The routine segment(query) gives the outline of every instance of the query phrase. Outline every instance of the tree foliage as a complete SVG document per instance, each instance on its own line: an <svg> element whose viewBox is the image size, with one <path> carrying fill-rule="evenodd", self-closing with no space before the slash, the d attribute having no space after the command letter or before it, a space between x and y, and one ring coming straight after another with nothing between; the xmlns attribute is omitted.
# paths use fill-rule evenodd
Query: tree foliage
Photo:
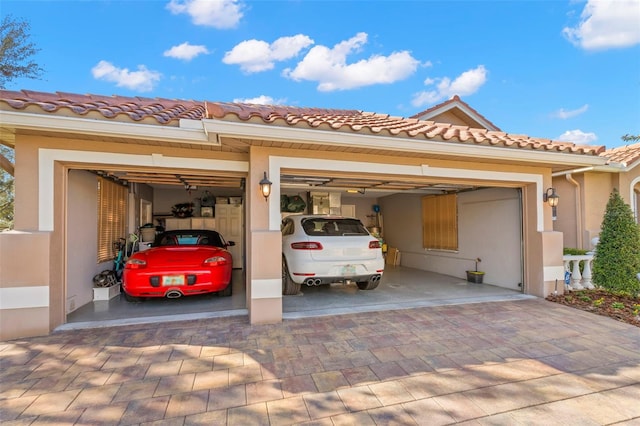
<svg viewBox="0 0 640 426"><path fill-rule="evenodd" d="M636 294L640 293L640 282L637 278L637 274L640 273L640 226L636 223L630 206L624 202L617 190L613 190L608 201L593 262L593 281L598 285L613 291L621 291Z"/></svg>
<svg viewBox="0 0 640 426"><path fill-rule="evenodd" d="M14 79L22 77L36 79L41 77L43 70L32 58L39 51L33 43L29 41L30 37L30 25L24 20L15 19L10 15L4 17L0 26L0 88L5 88L6 83Z"/></svg>
<svg viewBox="0 0 640 426"><path fill-rule="evenodd" d="M0 24L0 88L4 89L7 83L17 78L28 78L35 79L40 78L44 70L32 59L39 50L30 40L30 26L26 21L14 18L10 15L6 15ZM14 152L11 147L0 145L0 184L0 230L13 227L14 213L14 179L13 174Z"/></svg>

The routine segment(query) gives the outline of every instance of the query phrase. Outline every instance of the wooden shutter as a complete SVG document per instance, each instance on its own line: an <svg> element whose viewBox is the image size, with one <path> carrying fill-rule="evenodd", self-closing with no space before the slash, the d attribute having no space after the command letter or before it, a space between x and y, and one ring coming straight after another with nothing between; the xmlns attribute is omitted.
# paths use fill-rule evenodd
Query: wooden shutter
<svg viewBox="0 0 640 426"><path fill-rule="evenodd" d="M447 194L444 195L423 196L422 203L423 233L423 247L429 249L452 250L458 250L457 198L457 194Z"/></svg>
<svg viewBox="0 0 640 426"><path fill-rule="evenodd" d="M97 249L98 257L97 262L101 263L115 258L115 253L113 249L113 242L125 237L127 188L109 180L99 177L98 180L98 245Z"/></svg>

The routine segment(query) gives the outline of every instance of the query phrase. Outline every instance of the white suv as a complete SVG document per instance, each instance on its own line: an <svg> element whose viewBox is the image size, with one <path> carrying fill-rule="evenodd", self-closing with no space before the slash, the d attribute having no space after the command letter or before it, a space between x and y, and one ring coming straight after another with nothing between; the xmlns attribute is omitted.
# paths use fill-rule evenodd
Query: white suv
<svg viewBox="0 0 640 426"><path fill-rule="evenodd" d="M281 227L283 242L282 270L283 294L290 295L299 293L301 284L309 286L351 281L356 282L360 290L371 290L377 287L384 270L384 261L380 241L370 234L359 219L339 216L317 215L292 215L283 219Z"/></svg>

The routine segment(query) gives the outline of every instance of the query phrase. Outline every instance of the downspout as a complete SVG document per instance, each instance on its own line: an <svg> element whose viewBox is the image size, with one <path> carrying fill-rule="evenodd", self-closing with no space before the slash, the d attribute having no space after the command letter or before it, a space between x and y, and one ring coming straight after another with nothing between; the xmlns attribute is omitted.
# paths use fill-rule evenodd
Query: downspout
<svg viewBox="0 0 640 426"><path fill-rule="evenodd" d="M640 203L640 189L634 189L633 191L635 196L633 206L633 212L636 220L637 221L635 222L640 224L640 213L638 210L638 206Z"/></svg>
<svg viewBox="0 0 640 426"><path fill-rule="evenodd" d="M580 184L572 176L572 172L565 175L566 180L572 184L575 188L576 206L576 233L577 245L579 248L583 248L582 221L582 210L581 189Z"/></svg>

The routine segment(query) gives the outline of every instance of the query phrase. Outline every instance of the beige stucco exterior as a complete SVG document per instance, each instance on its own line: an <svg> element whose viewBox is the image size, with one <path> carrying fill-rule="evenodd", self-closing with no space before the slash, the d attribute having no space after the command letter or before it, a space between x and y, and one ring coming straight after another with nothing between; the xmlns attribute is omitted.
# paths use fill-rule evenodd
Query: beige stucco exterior
<svg viewBox="0 0 640 426"><path fill-rule="evenodd" d="M407 232L398 224L389 239L407 253L404 262L409 266L462 277L475 257L482 257L487 276L541 298L554 291L556 279L563 279L562 257L563 235L555 231L550 208L542 200L543 191L552 185L553 166L566 161L580 166L582 160L571 154L523 152L514 149L489 147L455 148L455 155L434 145L433 151L411 151L400 138L400 148L357 153L335 147L342 143L346 146L376 146L375 136L334 134L333 139L313 141L314 146L328 149L310 149L305 137L310 137L309 129L299 133L300 144L290 140L277 144L277 134L261 140L254 125L245 129L239 125L232 135L219 128L217 138L206 137L222 145L249 146L246 152L221 149L214 143L194 144L192 139L162 143L152 137L92 136L89 126L86 134L65 135L62 131L15 132L15 225L16 233L0 233L0 339L46 334L65 322L67 313L87 302L87 290L91 277L106 266L96 262L93 186L94 174L87 172L96 169L128 170L151 169L169 173L198 170L213 174L224 172L247 179L244 192L245 226L246 303L251 323L274 323L282 320L280 175L301 170L320 171L334 175L391 177L426 183L455 183L481 187L485 190L459 195L459 209L463 209L461 225L466 235L457 253L426 252L411 238L420 232ZM417 195L398 193L370 201L382 205L390 228L394 229L392 223L420 225L417 211L396 206L420 205ZM585 192L581 201L594 210L584 217L586 229L594 229L602 205L597 196ZM487 249L487 236L480 235L476 222L486 223L492 242L506 253L500 258ZM272 195L266 202L258 190L258 183L266 172L273 185ZM585 175L586 183L607 188L613 184ZM133 195L133 209L139 209L139 192ZM26 297L25 289L36 294L36 298ZM500 229L500 223L511 223L507 229ZM586 158L583 165L589 165L594 160ZM148 194L151 189L142 187L142 193Z"/></svg>
<svg viewBox="0 0 640 426"><path fill-rule="evenodd" d="M590 250L594 248L593 239L599 236L604 215L609 197L614 189L618 191L622 198L631 208L639 224L640 200L640 165L628 168L623 168L612 165L595 169L582 170L572 173L559 173L553 177L553 185L556 189L561 201L558 210L557 220L554 224L554 229L563 233L565 247Z"/></svg>

